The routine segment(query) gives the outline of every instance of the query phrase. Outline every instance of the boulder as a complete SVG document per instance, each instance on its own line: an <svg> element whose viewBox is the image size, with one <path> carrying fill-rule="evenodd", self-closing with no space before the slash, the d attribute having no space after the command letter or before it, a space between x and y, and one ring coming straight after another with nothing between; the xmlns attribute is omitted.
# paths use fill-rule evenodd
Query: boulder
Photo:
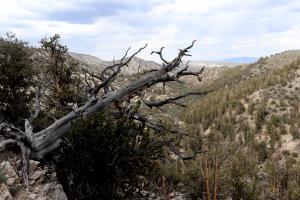
<svg viewBox="0 0 300 200"><path fill-rule="evenodd" d="M45 174L45 171L34 171L29 175L29 179L32 180L36 180Z"/></svg>
<svg viewBox="0 0 300 200"><path fill-rule="evenodd" d="M4 161L0 163L0 169L2 172L3 173L7 176L6 177L10 178L11 177L17 177L17 175L13 166L7 161Z"/></svg>
<svg viewBox="0 0 300 200"><path fill-rule="evenodd" d="M30 160L29 163L29 173L34 171L36 169L40 162L32 160Z"/></svg>

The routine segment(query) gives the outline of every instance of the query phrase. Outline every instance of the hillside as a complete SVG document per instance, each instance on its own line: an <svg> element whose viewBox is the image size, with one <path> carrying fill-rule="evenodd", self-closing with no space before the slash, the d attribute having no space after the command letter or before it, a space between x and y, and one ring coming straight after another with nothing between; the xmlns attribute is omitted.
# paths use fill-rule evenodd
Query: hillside
<svg viewBox="0 0 300 200"><path fill-rule="evenodd" d="M205 189L207 182L209 188L214 189L213 181L217 181L218 193L228 197L240 196L246 199L256 199L275 198L288 195L290 199L298 199L299 195L297 188L299 179L294 175L300 173L298 167L300 163L299 157L300 149L300 114L299 110L300 104L300 51L294 50L280 53L263 58L254 63L247 65L227 65L194 61L190 63L191 70L198 70L205 66L205 70L202 76L202 82L199 84L196 78L183 78L191 87L181 88L169 86L169 96L192 88L201 90L214 89L213 93L199 99L195 97L188 101L193 103L188 108L180 110L175 114L174 119L189 134L200 139L186 138L182 141L182 152L188 154L201 148L207 152L199 155L195 161L191 161L186 165L178 160L175 164L170 163L164 167L165 174L171 177L175 175L179 182L185 183L185 187L178 190L186 194L200 196L208 193ZM290 186L282 188L284 180ZM134 67L129 73L136 72L138 68ZM146 61L140 62L134 61L142 66ZM161 95L158 99L164 98L166 95ZM171 108L170 115L174 115ZM159 90L157 94L162 94ZM161 115L166 117L169 115Z"/></svg>
<svg viewBox="0 0 300 200"><path fill-rule="evenodd" d="M123 73L131 75L146 70L159 68L160 64L153 61L146 60L136 57L134 57L130 62L127 68L124 69ZM69 55L78 61L83 64L99 70L103 70L106 66L111 65L114 63L111 61L106 61L91 55L75 53L70 51ZM205 71L214 71L214 72L223 67L234 67L240 65L240 63L228 62L224 62L220 61L216 62L210 61L195 61L191 60L193 61L189 61L189 69L192 71L196 71L201 69L204 65L208 70ZM184 61L183 64L184 66L188 61ZM115 60L115 63L117 63L121 60ZM210 79L210 77L208 74L209 78L207 79ZM214 79L217 77L213 78Z"/></svg>
<svg viewBox="0 0 300 200"><path fill-rule="evenodd" d="M212 182L218 181L218 192L226 196L242 196L246 199L284 198L299 199L299 186L299 178L294 174L299 174L300 158L300 93L300 51L288 51L258 60L253 64L231 68L212 83L204 83L204 87L215 88L214 92L196 101L186 110L179 113L180 119L185 122L186 128L192 135L202 138L197 141L190 139L185 142L183 146L187 152L196 148L195 143L200 144L207 152L198 157L198 161L190 163L191 167L181 171L182 179L190 183L190 190L194 189L196 195L207 194L205 187L213 188ZM193 184L189 179L197 175L202 180L203 188ZM202 174L194 174L194 170L203 168ZM281 188L284 180L288 186ZM229 179L235 184L230 184ZM207 186L208 182L212 183Z"/></svg>
<svg viewBox="0 0 300 200"><path fill-rule="evenodd" d="M198 71L205 65L200 84L197 78L189 76L182 79L188 84L178 84L174 81L166 84L159 84L150 88L146 88L141 95L148 101L157 101L192 91L201 91L214 90L206 96L193 96L179 101L179 107L167 106L158 109L142 104L139 96L135 96L132 102L123 102L127 109L138 109L140 114L147 116L153 122L165 125L170 132L156 135L148 133L144 135L152 137L148 139L171 139L173 145L179 148L179 153L190 158L181 160L178 154L166 147L160 151L167 159L162 160L156 159L156 173L150 177L152 182L142 191L144 195L152 195L151 199L157 199L166 194L173 199L196 199L212 193L220 199L232 198L237 200L244 199L248 200L284 197L286 199L296 200L300 198L300 120L300 51L293 50L280 53L261 59L254 63L246 65L219 64L210 62L191 62L189 71ZM34 191L28 192L22 186L20 177L16 173L10 172L15 168L21 171L20 158L13 153L1 154L0 173L1 188L9 198L12 196L36 199L40 197L34 193L53 199L60 195L66 196L60 183L66 188L67 180L65 173L70 173L59 168L54 172L54 166L46 163L30 160L31 165L35 165L35 170L31 170L29 176L30 186L34 187ZM45 88L45 94L41 100L41 104L43 112L41 120L36 122L35 127L40 129L56 121L54 115L59 117L63 114L70 112L89 98L88 88L99 82L87 71L97 74L107 66L113 63L87 55L72 53L64 55L64 66L72 71L72 76L66 75L66 81L70 77L74 78L74 82L62 90L70 89L71 95L78 94L77 101L62 113L61 107L52 110L54 103L48 100L57 93L51 93L51 88ZM123 70L110 86L115 92L123 88L130 83L143 77L143 71L161 67L158 63L134 57ZM51 57L46 51L36 48L32 48L33 54L31 58L38 73L34 75L35 80L48 73L46 66L51 62ZM43 188L53 184L48 190L58 194L52 195L48 194ZM43 80L50 85L54 82L50 76ZM174 129L186 134L174 136ZM88 132L79 125L79 129L84 135ZM159 191L168 184L169 190L163 192ZM109 110L113 112L121 110L112 106ZM36 92L36 88L30 87L31 92ZM64 174L59 179L56 173ZM113 163L109 154L109 163ZM144 140L146 146L150 141ZM193 156L193 152L202 152L197 154ZM176 70L180 69L183 65L179 65ZM144 179L141 184L147 184ZM14 193L9 190L18 190ZM182 104L189 105L185 108ZM155 188L152 193L151 187ZM59 165L65 166L63 162ZM52 178L47 177L48 173Z"/></svg>
<svg viewBox="0 0 300 200"><path fill-rule="evenodd" d="M236 57L232 58L228 58L221 60L217 61L220 62L229 63L244 64L248 64L256 62L258 59L259 58L249 57Z"/></svg>
<svg viewBox="0 0 300 200"><path fill-rule="evenodd" d="M300 50L289 50L291 51L287 51L266 57L261 58L255 63L248 65L245 69L243 73L243 78L247 78L255 76L260 74L265 73L271 70L278 69L282 68L289 64L298 60L299 58Z"/></svg>

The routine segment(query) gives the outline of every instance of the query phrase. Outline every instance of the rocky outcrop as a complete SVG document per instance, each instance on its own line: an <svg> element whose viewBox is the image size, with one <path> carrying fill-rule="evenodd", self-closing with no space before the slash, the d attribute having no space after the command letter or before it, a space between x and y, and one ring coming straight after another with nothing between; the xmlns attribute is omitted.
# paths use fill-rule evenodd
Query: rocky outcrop
<svg viewBox="0 0 300 200"><path fill-rule="evenodd" d="M29 173L29 187L27 190L22 183L21 172L21 162L20 157L10 152L8 156L0 156L0 200L63 200L67 200L67 197L63 190L62 186L58 182L55 171L47 166L42 167L39 162L30 160Z"/></svg>

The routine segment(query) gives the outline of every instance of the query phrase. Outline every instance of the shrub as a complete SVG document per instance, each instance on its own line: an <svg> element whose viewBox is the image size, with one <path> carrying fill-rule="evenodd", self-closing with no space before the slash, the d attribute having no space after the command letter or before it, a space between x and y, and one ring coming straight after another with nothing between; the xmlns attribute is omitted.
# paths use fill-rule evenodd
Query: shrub
<svg viewBox="0 0 300 200"><path fill-rule="evenodd" d="M56 34L49 38L46 37L41 40L41 48L50 55L46 58L46 63L44 67L46 71L48 78L53 82L48 89L49 97L46 102L47 107L47 111L54 115L55 117L59 118L63 116L72 110L73 105L77 105L84 102L83 98L85 94L81 88L82 81L79 77L78 70L78 62L68 58L68 51L67 47L60 43L60 35Z"/></svg>
<svg viewBox="0 0 300 200"><path fill-rule="evenodd" d="M3 183L5 183L7 179L7 178L0 170L0 184Z"/></svg>
<svg viewBox="0 0 300 200"><path fill-rule="evenodd" d="M293 139L293 140L298 139L300 138L298 129L293 125L291 125L290 130L290 134L292 135Z"/></svg>
<svg viewBox="0 0 300 200"><path fill-rule="evenodd" d="M6 38L0 37L0 113L6 120L16 122L18 119L27 117L29 113L29 104L34 96L30 94L29 88L33 83L33 66L32 62L30 58L31 54L28 49L27 43L17 39L13 34L8 33Z"/></svg>
<svg viewBox="0 0 300 200"><path fill-rule="evenodd" d="M250 103L248 107L248 112L251 116L253 114L254 110L254 104L252 103Z"/></svg>
<svg viewBox="0 0 300 200"><path fill-rule="evenodd" d="M15 197L20 190L21 190L22 186L20 185L17 185L9 187L9 191L12 196Z"/></svg>
<svg viewBox="0 0 300 200"><path fill-rule="evenodd" d="M297 158L298 157L298 153L297 152L293 152L292 155L292 157Z"/></svg>
<svg viewBox="0 0 300 200"><path fill-rule="evenodd" d="M274 101L273 99L270 103L272 104L270 105L275 105L276 103L275 99Z"/></svg>
<svg viewBox="0 0 300 200"><path fill-rule="evenodd" d="M295 184L295 183L291 185L289 191L289 199L292 200L299 200L300 198L300 188L299 184Z"/></svg>
<svg viewBox="0 0 300 200"><path fill-rule="evenodd" d="M255 122L256 124L256 130L260 130L258 129L262 128L263 124L265 120L265 118L267 115L268 114L266 110L266 106L263 104L262 104L258 106L256 110Z"/></svg>
<svg viewBox="0 0 300 200"><path fill-rule="evenodd" d="M288 150L283 150L282 153L284 156L289 156L290 155L290 151Z"/></svg>
<svg viewBox="0 0 300 200"><path fill-rule="evenodd" d="M80 119L73 123L72 130L68 135L66 139L68 145L62 149L61 157L57 158L58 166L58 175L62 182L69 199L104 199L133 198L137 195L136 191L142 188L140 179L146 179L153 171L157 165L157 159L162 154L161 142L152 140L150 132L144 131L143 127L129 120L125 117L118 120L113 119L110 114L95 114L85 119Z"/></svg>
<svg viewBox="0 0 300 200"><path fill-rule="evenodd" d="M271 117L271 121L272 125L276 126L277 128L279 126L280 122L279 116L278 118L276 115L272 115Z"/></svg>
<svg viewBox="0 0 300 200"><path fill-rule="evenodd" d="M236 107L236 113L237 115L241 114L245 112L245 109L242 103L238 101Z"/></svg>
<svg viewBox="0 0 300 200"><path fill-rule="evenodd" d="M264 141L260 143L255 146L256 151L257 149L259 161L261 162L265 161L268 157L268 149L267 145Z"/></svg>

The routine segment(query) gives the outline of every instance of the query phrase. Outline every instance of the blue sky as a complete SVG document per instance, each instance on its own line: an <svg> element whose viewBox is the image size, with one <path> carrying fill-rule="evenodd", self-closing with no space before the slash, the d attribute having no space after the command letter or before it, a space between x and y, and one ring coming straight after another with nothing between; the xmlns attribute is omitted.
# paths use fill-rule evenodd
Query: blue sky
<svg viewBox="0 0 300 200"><path fill-rule="evenodd" d="M192 49L193 60L218 60L230 57L248 56L259 57L291 49L300 49L300 0L294 0L170 0L106 0L11 0L0 0L0 35L4 36L7 31L12 31L20 38L27 41L32 45L37 46L39 40L43 37L58 33L62 36L62 41L68 46L70 51L89 54L108 60L120 57L130 45L134 50L148 42L148 48L138 56L150 60L158 60L155 56L149 54L153 50L157 50L162 46L166 47L165 53L167 58L171 58L176 54L178 49L187 46L192 40L197 39L196 46Z"/></svg>

